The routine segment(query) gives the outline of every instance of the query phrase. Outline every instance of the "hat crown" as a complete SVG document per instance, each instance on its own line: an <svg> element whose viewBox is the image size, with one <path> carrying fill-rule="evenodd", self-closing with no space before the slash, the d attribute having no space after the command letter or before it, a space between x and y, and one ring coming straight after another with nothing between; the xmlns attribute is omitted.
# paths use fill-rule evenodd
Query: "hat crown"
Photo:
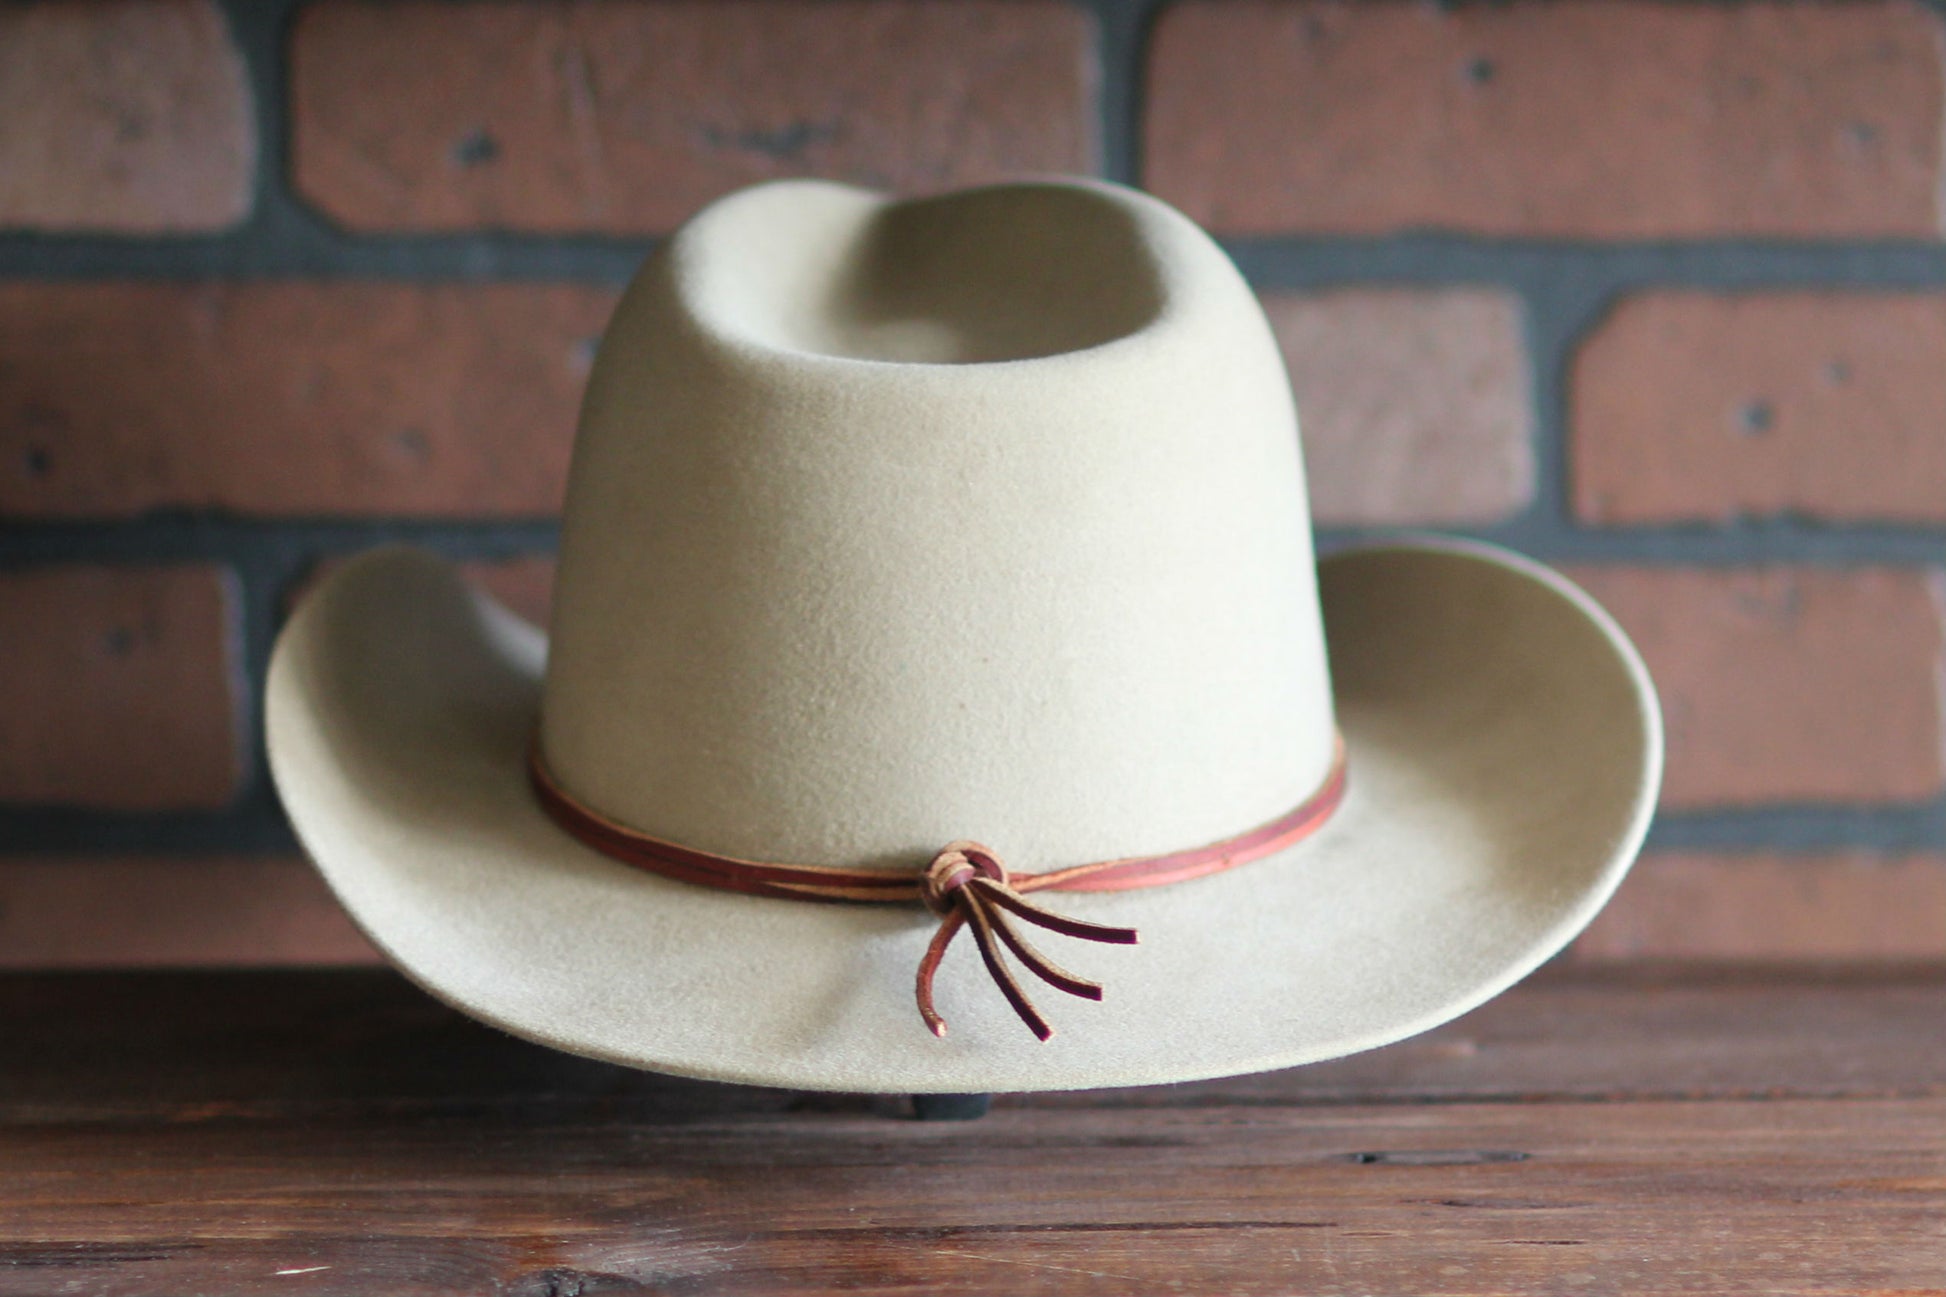
<svg viewBox="0 0 1946 1297"><path fill-rule="evenodd" d="M704 850L766 861L911 866L951 839L976 838L1028 869L1177 850L1225 838L1277 816L1313 791L1330 765L1333 727L1296 423L1282 362L1255 298L1218 247L1167 205L1116 185L1062 182L1004 185L904 203L822 181L745 189L699 214L651 257L616 309L590 377L571 474L543 708L543 749L560 782L588 805L643 832Z"/></svg>

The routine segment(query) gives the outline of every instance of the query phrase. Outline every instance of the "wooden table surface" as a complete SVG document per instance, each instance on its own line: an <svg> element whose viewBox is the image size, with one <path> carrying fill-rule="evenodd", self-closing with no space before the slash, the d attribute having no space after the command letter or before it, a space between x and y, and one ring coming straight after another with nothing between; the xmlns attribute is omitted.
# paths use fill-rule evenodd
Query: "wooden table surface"
<svg viewBox="0 0 1946 1297"><path fill-rule="evenodd" d="M558 1055L478 1027L378 971L0 976L0 1294L734 1293L831 1290L932 1293L1946 1293L1946 968L1808 972L1552 969L1460 1022L1402 1045L1330 1064L1230 1081L1074 1095L1004 1097L978 1122L914 1122L906 1100L792 1094L659 1078Z"/></svg>

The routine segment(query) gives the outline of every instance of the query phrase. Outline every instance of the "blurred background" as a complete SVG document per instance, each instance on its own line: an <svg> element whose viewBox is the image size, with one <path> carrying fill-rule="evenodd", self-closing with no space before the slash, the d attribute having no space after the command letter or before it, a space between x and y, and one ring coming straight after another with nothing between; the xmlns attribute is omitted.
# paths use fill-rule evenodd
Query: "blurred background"
<svg viewBox="0 0 1946 1297"><path fill-rule="evenodd" d="M1274 0L494 0L382 5L329 0L0 1L0 967L357 962L375 958L298 855L263 766L259 687L279 620L322 567L373 542L406 538L452 555L523 613L545 620L558 509L581 384L616 291L659 237L716 194L764 178L815 174L914 192L1036 172L1081 172L1143 185L1215 231L1259 290L1290 359L1324 547L1396 527L1451 530L1507 543L1571 570L1636 636L1662 689L1671 745L1663 811L1641 866L1569 957L1863 961L1946 957L1946 7L1921 3L1369 2Z"/></svg>

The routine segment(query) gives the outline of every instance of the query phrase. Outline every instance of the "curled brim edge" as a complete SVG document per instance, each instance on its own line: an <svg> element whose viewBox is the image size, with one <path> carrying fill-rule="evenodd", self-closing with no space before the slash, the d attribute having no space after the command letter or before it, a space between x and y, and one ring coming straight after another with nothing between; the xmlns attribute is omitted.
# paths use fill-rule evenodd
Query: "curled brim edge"
<svg viewBox="0 0 1946 1297"><path fill-rule="evenodd" d="M1195 883L1063 900L1078 917L1141 929L1136 949L1088 947L1071 962L1109 988L1103 1004L1059 1005L1053 1042L1028 1037L961 947L939 973L951 1036L934 1040L911 1007L911 975L932 928L923 909L806 904L741 896L666 880L609 860L566 837L528 794L522 757L538 710L543 634L465 584L450 563L415 549L387 547L342 564L290 619L273 654L265 710L271 771L300 840L354 921L401 971L434 996L509 1033L587 1057L683 1076L811 1090L913 1093L1080 1089L1183 1081L1298 1065L1385 1045L1451 1020L1517 982L1582 931L1621 881L1647 832L1662 774L1662 730L1653 687L1639 656L1607 613L1557 572L1485 542L1414 536L1331 554L1318 567L1339 717L1351 754L1351 792L1330 826L1289 851Z"/></svg>

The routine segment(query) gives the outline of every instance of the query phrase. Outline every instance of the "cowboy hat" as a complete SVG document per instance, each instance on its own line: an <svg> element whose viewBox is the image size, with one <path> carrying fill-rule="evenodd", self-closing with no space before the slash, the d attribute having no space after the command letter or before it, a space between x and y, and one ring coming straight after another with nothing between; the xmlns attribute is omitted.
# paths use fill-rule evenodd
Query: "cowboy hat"
<svg viewBox="0 0 1946 1297"><path fill-rule="evenodd" d="M740 191L698 214L651 257L618 306L590 376L570 478L550 635L520 621L428 553L389 547L344 563L299 607L278 639L267 692L268 757L295 831L352 917L399 968L435 995L507 1031L579 1054L669 1073L797 1088L919 1093L1086 1088L1183 1080L1296 1065L1396 1041L1456 1016L1509 986L1572 939L1611 894L1641 844L1660 780L1661 729L1650 678L1614 621L1562 576L1476 541L1405 539L1315 559L1288 379L1261 310L1229 259L1187 219L1148 195L1102 182L1022 182L902 202L830 182L790 181ZM1020 922L1113 945L1048 940L1087 975L1068 974L1026 941ZM1034 1006L1010 967L1101 1003Z"/></svg>

